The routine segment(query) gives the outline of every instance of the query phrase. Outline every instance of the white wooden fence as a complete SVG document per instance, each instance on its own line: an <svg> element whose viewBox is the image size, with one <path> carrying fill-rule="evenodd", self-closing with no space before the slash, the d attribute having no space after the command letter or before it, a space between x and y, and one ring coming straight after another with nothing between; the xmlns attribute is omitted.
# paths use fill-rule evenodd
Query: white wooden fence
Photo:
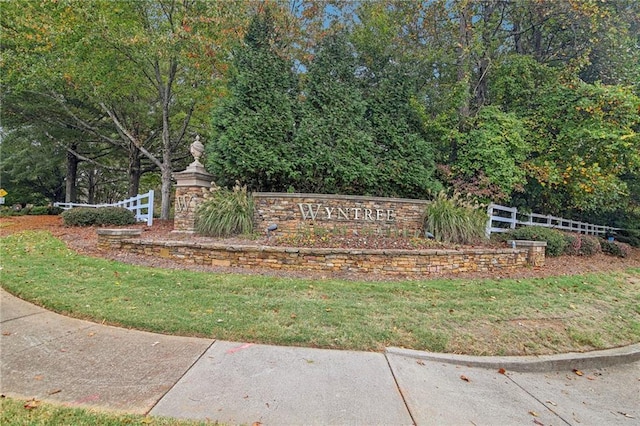
<svg viewBox="0 0 640 426"><path fill-rule="evenodd" d="M76 207L87 207L91 208L108 207L123 207L135 213L136 220L139 222L146 221L148 226L152 226L153 222L154 191L150 190L148 193L139 195L116 203L108 204L92 204L70 203L54 203L54 206L67 210Z"/></svg>
<svg viewBox="0 0 640 426"><path fill-rule="evenodd" d="M620 229L611 227L591 224L583 222L566 219L549 215L544 215L533 213L519 213L517 208L498 205L493 203L488 206L487 212L489 217L487 224L486 231L487 236L494 233L506 232L519 226L540 226L591 235L598 235L603 236L609 231L614 231Z"/></svg>

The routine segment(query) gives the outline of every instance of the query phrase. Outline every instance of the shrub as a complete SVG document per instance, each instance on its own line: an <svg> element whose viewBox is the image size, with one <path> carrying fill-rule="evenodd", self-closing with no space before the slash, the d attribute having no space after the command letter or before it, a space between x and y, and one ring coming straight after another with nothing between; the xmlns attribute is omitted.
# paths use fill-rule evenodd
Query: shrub
<svg viewBox="0 0 640 426"><path fill-rule="evenodd" d="M630 248L627 244L614 241L611 242L606 240L600 240L602 251L606 254L623 258L627 257L630 253Z"/></svg>
<svg viewBox="0 0 640 426"><path fill-rule="evenodd" d="M488 218L486 212L476 204L467 199L463 198L457 193L450 197L442 190L426 207L423 222L424 230L433 234L436 240L445 243L453 243L466 244L475 242L485 238L485 229Z"/></svg>
<svg viewBox="0 0 640 426"><path fill-rule="evenodd" d="M136 220L134 212L122 207L101 207L95 209L96 213L95 225L126 225L135 224Z"/></svg>
<svg viewBox="0 0 640 426"><path fill-rule="evenodd" d="M254 205L252 197L247 191L246 186L240 187L237 182L232 190L218 187L214 185L196 213L196 230L199 234L218 237L252 233L253 229L253 219Z"/></svg>
<svg viewBox="0 0 640 426"><path fill-rule="evenodd" d="M553 257L563 255L567 242L563 234L559 231L554 229L538 226L526 226L508 232L512 239L519 240L547 241L546 255Z"/></svg>
<svg viewBox="0 0 640 426"><path fill-rule="evenodd" d="M62 213L63 223L68 226L81 226L104 225L128 225L136 222L134 213L125 208L117 207L81 208L73 208Z"/></svg>
<svg viewBox="0 0 640 426"><path fill-rule="evenodd" d="M579 254L586 256L591 256L599 253L602 251L600 241L597 237L586 235L581 235L581 246Z"/></svg>
<svg viewBox="0 0 640 426"><path fill-rule="evenodd" d="M572 256L576 256L580 254L582 243L582 239L580 234L567 233L562 233L566 244L563 255L564 254Z"/></svg>
<svg viewBox="0 0 640 426"><path fill-rule="evenodd" d="M73 208L68 210L67 210L61 214L63 222L66 226L90 226L94 224L96 215L94 208Z"/></svg>
<svg viewBox="0 0 640 426"><path fill-rule="evenodd" d="M29 212L28 214L31 215L47 215L49 214L49 210L47 206L34 206Z"/></svg>
<svg viewBox="0 0 640 426"><path fill-rule="evenodd" d="M563 233L566 244L563 254L577 256L577 255L584 256L590 256L601 252L600 243L597 237L575 233Z"/></svg>
<svg viewBox="0 0 640 426"><path fill-rule="evenodd" d="M616 240L620 242L626 243L634 247L640 247L640 230L618 230L615 236Z"/></svg>

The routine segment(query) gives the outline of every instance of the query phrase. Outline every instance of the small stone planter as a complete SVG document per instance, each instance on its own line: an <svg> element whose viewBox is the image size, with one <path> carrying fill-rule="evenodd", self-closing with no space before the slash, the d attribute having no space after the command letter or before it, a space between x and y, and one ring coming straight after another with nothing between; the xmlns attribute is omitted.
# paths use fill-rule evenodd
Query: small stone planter
<svg viewBox="0 0 640 426"><path fill-rule="evenodd" d="M543 241L515 240L507 240L508 245L515 249L518 248L524 248L528 249L527 263L531 266L538 267L544 266L545 262L545 253L547 242Z"/></svg>
<svg viewBox="0 0 640 426"><path fill-rule="evenodd" d="M122 241L131 238L140 238L142 230L140 229L97 229L98 241L97 248L101 250L118 249L122 248Z"/></svg>

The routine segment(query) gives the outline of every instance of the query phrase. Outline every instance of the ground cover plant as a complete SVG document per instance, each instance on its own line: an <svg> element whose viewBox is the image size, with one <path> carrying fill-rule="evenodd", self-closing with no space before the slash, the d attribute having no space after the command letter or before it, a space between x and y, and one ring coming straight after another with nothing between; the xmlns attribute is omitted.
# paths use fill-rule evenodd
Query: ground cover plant
<svg viewBox="0 0 640 426"><path fill-rule="evenodd" d="M423 350L484 355L512 355L583 351L623 345L640 341L640 268L630 268L624 271L531 279L439 279L398 282L365 282L252 275L220 274L141 267L76 254L47 232L22 232L2 238L2 287L20 297L66 315L156 332L271 344L363 350L381 350L390 345Z"/></svg>
<svg viewBox="0 0 640 426"><path fill-rule="evenodd" d="M12 398L7 398L3 396L0 400L0 424L7 426L29 425L34 426L59 425L92 426L98 425L103 426L140 425L150 424L160 426L193 426L213 423L200 422L127 414L119 414L102 412L88 409L67 407L46 403L36 400L24 400Z"/></svg>

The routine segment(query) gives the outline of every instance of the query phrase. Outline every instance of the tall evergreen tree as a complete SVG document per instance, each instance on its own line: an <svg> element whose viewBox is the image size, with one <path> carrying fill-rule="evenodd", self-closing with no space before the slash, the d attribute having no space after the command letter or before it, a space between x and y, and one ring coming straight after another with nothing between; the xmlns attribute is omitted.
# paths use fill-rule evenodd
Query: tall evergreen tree
<svg viewBox="0 0 640 426"><path fill-rule="evenodd" d="M366 106L356 74L358 67L354 50L343 32L325 38L321 44L318 52L309 68L305 93L306 95L300 127L295 140L296 146L300 153L299 162L300 177L296 189L312 192L363 194L372 193L376 191L374 147L368 123L365 118Z"/></svg>
<svg viewBox="0 0 640 426"><path fill-rule="evenodd" d="M294 152L292 145L296 120L295 113L297 94L297 80L292 70L292 61L279 55L281 41L275 27L272 12L267 8L253 17L244 40L244 45L234 52L232 75L228 86L229 96L221 101L213 113L211 142L207 145L207 167L219 184L228 186L239 180L252 190L265 191L280 191L288 189L294 170Z"/></svg>

